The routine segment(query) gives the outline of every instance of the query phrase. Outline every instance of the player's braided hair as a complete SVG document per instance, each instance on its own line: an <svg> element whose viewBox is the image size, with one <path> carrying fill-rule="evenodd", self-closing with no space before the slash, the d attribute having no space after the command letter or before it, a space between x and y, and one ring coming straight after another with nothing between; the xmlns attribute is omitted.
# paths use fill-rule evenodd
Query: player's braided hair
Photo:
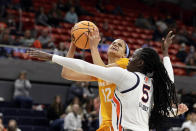
<svg viewBox="0 0 196 131"><path fill-rule="evenodd" d="M153 92L154 104L152 108L151 113L149 124L151 128L159 128L161 124L165 117L167 117L169 114L169 110L171 110L173 103L177 108L177 99L175 89L175 84L171 81L165 68L163 64L160 59L159 55L153 49L149 48L143 48L140 53L139 57L144 61L144 63L142 67L142 73L144 73L146 75L151 74L153 86ZM173 113L175 112L171 112L174 114L172 115L177 115Z"/></svg>

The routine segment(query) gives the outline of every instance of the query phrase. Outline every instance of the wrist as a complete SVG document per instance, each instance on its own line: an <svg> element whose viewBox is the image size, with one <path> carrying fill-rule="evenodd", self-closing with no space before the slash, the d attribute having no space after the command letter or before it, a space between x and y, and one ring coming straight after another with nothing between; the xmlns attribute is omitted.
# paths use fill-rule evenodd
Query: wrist
<svg viewBox="0 0 196 131"><path fill-rule="evenodd" d="M99 49L96 47L91 47L90 50L93 51L97 51Z"/></svg>
<svg viewBox="0 0 196 131"><path fill-rule="evenodd" d="M169 56L168 52L163 52L163 56Z"/></svg>
<svg viewBox="0 0 196 131"><path fill-rule="evenodd" d="M50 54L49 56L48 54L48 60L51 61L52 61L52 59L54 55Z"/></svg>

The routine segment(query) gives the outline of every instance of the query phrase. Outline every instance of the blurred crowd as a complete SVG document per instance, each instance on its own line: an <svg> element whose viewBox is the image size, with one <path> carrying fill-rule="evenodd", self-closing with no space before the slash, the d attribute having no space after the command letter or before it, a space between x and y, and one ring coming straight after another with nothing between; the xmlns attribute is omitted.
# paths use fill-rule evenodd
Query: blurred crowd
<svg viewBox="0 0 196 131"><path fill-rule="evenodd" d="M100 103L98 95L98 89L90 86L88 82L73 82L67 93L67 96L64 104L62 101L61 96L57 95L55 97L53 101L50 105L38 105L33 102L33 98L31 97L30 92L31 88L33 88L30 81L28 80L26 71L21 71L18 77L15 81L14 86L13 101L16 107L18 108L38 110L43 110L47 113L47 117L49 122L49 124L51 131L95 131L99 126L99 107ZM11 119L6 127L7 127L7 130L5 128L3 124L3 115L4 114L0 113L0 131L21 131L22 130L18 129L17 122L17 121Z"/></svg>

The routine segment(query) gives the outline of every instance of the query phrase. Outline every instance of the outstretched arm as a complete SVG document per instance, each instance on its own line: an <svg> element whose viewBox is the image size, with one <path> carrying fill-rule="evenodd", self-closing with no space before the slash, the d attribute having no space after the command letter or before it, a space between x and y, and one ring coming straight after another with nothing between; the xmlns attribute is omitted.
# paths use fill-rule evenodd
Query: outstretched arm
<svg viewBox="0 0 196 131"><path fill-rule="evenodd" d="M100 78L107 81L114 83L118 86L119 86L122 81L122 80L125 75L123 75L125 71L124 69L117 67L112 67L108 68L92 64L89 63L79 59L76 59L59 56L50 54L42 51L31 49L33 50L28 51L28 53L30 56L44 60L50 60L58 64L63 66L80 73L96 77L96 78Z"/></svg>
<svg viewBox="0 0 196 131"><path fill-rule="evenodd" d="M55 55L54 55L50 57L50 61L51 60L56 63L63 66L80 73L92 76L103 79L104 80L109 81L118 85L120 85L122 78L121 76L123 75L123 69L117 67L113 67L109 68L104 67L92 64L89 63L82 60L70 58L63 57Z"/></svg>
<svg viewBox="0 0 196 131"><path fill-rule="evenodd" d="M163 59L163 63L167 71L168 75L173 83L174 81L174 74L171 62L170 60L168 51L169 47L172 43L172 41L175 36L171 30L167 35L166 38L163 38L164 41L162 45L162 49L163 57L164 57ZM177 108L172 108L172 109L174 113L173 115L172 111L170 111L169 117L175 117L175 115L174 114L180 115L183 114L188 111L188 109L187 105L186 105L182 103L180 104L179 104Z"/></svg>
<svg viewBox="0 0 196 131"><path fill-rule="evenodd" d="M166 38L163 38L164 41L162 45L163 58L164 56L163 61L164 67L166 68L168 75L171 81L174 82L174 74L171 62L169 57L168 50L169 47L172 43L172 41L175 36L171 30L167 35Z"/></svg>
<svg viewBox="0 0 196 131"><path fill-rule="evenodd" d="M61 74L62 77L69 80L80 81L93 81L93 77L88 75L82 74L78 72L76 72L66 67L63 67ZM75 45L71 43L69 50L67 54L67 57L72 58L74 57L74 54L76 49Z"/></svg>

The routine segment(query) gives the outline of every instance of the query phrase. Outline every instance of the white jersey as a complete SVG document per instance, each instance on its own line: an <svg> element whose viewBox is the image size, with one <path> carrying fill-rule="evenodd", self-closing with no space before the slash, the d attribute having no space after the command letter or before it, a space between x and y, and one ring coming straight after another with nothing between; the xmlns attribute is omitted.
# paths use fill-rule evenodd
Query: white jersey
<svg viewBox="0 0 196 131"><path fill-rule="evenodd" d="M123 91L116 90L112 101L112 113L113 111L112 118L112 123L114 130L115 131L123 131L123 129L130 129L134 131L149 131L148 121L150 116L151 106L153 102L152 95L153 93L152 80L144 75L140 73L134 73L128 72L130 73L130 77L132 77L132 73L136 76L137 82L133 85L135 86L130 86L130 88ZM131 81L127 81L128 83L132 83Z"/></svg>
<svg viewBox="0 0 196 131"><path fill-rule="evenodd" d="M115 131L120 131L124 129L128 129L136 131L149 131L148 121L150 114L151 107L153 103L153 98L152 93L153 95L152 79L148 78L143 74L138 72L129 72L128 70L120 68L121 67L112 67L108 68L88 63L84 61L77 59L63 57L55 55L53 55L52 60L52 61L75 71L92 76L102 79L106 81L114 83L117 85L114 96L113 103L113 108L112 115L113 113L112 121L114 128ZM169 57L164 57L163 62L166 69L171 80L174 81L172 65L171 64ZM121 126L123 128L118 128Z"/></svg>

